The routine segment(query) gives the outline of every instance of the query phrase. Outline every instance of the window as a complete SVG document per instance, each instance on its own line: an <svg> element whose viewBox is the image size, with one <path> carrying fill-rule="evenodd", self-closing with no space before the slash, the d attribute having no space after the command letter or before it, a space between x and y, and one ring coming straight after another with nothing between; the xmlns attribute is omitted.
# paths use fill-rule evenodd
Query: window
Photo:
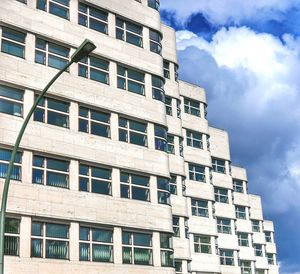
<svg viewBox="0 0 300 274"><path fill-rule="evenodd" d="M268 264L270 265L274 265L275 264L274 261L274 254L268 253L267 254Z"/></svg>
<svg viewBox="0 0 300 274"><path fill-rule="evenodd" d="M108 33L108 13L104 11L97 8L92 7L82 3L79 3L78 14L78 23L83 26L87 27L96 31L106 34Z"/></svg>
<svg viewBox="0 0 300 274"><path fill-rule="evenodd" d="M152 30L150 30L150 51L155 53L160 54L162 53L162 46L161 42L162 40L162 36L159 32Z"/></svg>
<svg viewBox="0 0 300 274"><path fill-rule="evenodd" d="M69 259L69 226L65 224L46 223L34 221L33 220L31 228L31 257L47 258L56 259Z"/></svg>
<svg viewBox="0 0 300 274"><path fill-rule="evenodd" d="M177 195L177 176L175 175L171 175L171 179L169 183L170 185L170 193L176 195Z"/></svg>
<svg viewBox="0 0 300 274"><path fill-rule="evenodd" d="M69 55L70 49L66 47L50 42L40 38L36 38L35 60L36 63L44 65L55 68L60 70L67 65L67 64L69 60Z"/></svg>
<svg viewBox="0 0 300 274"><path fill-rule="evenodd" d="M69 0L37 0L37 9L39 9L55 15L61 17L65 19L69 19Z"/></svg>
<svg viewBox="0 0 300 274"><path fill-rule="evenodd" d="M218 233L231 234L232 234L231 225L231 220L229 219L218 218L217 221L217 223Z"/></svg>
<svg viewBox="0 0 300 274"><path fill-rule="evenodd" d="M174 77L175 81L179 82L178 81L179 77L178 68L179 68L177 64L174 64Z"/></svg>
<svg viewBox="0 0 300 274"><path fill-rule="evenodd" d="M170 62L169 62L166 60L163 61L163 66L164 76L165 78L170 79Z"/></svg>
<svg viewBox="0 0 300 274"><path fill-rule="evenodd" d="M259 257L263 256L263 254L262 245L260 244L254 244L255 256L259 256Z"/></svg>
<svg viewBox="0 0 300 274"><path fill-rule="evenodd" d="M120 40L122 40L128 43L132 44L136 46L143 47L143 27L138 25L131 22L126 21L120 18L116 18L116 38Z"/></svg>
<svg viewBox="0 0 300 274"><path fill-rule="evenodd" d="M152 250L152 234L148 234L135 232L129 232L123 231L122 233L123 255L123 263L125 264L148 265L152 265L153 261Z"/></svg>
<svg viewBox="0 0 300 274"><path fill-rule="evenodd" d="M203 149L202 133L201 135L201 133L189 130L186 130L186 133L187 145L196 148Z"/></svg>
<svg viewBox="0 0 300 274"><path fill-rule="evenodd" d="M240 262L241 270L241 274L251 274L252 272L251 265L251 261L242 261Z"/></svg>
<svg viewBox="0 0 300 274"><path fill-rule="evenodd" d="M91 56L81 59L78 66L79 70L78 75L101 83L103 83L109 85L109 62L105 60L95 57Z"/></svg>
<svg viewBox="0 0 300 274"><path fill-rule="evenodd" d="M88 227L80 226L79 248L80 252L80 261L106 262L113 262L113 231L109 229L97 228L92 228Z"/></svg>
<svg viewBox="0 0 300 274"><path fill-rule="evenodd" d="M159 10L160 4L160 0L148 0L148 6L154 9Z"/></svg>
<svg viewBox="0 0 300 274"><path fill-rule="evenodd" d="M41 156L33 155L33 169L32 182L35 184L47 185L56 187L67 188L69 187L69 161L57 160L58 159L48 158Z"/></svg>
<svg viewBox="0 0 300 274"><path fill-rule="evenodd" d="M167 129L166 128L161 126L155 125L155 149L158 150L166 152L168 151L167 133Z"/></svg>
<svg viewBox="0 0 300 274"><path fill-rule="evenodd" d="M172 98L170 97L165 97L166 113L166 114L170 116L174 115L172 113Z"/></svg>
<svg viewBox="0 0 300 274"><path fill-rule="evenodd" d="M226 173L225 166L225 160L218 159L216 158L212 158L212 167L214 172L222 173L224 174Z"/></svg>
<svg viewBox="0 0 300 274"><path fill-rule="evenodd" d="M242 180L233 179L233 187L234 191L240 193L244 193L243 182Z"/></svg>
<svg viewBox="0 0 300 274"><path fill-rule="evenodd" d="M234 265L234 261L233 250L226 250L220 249L220 261L221 265Z"/></svg>
<svg viewBox="0 0 300 274"><path fill-rule="evenodd" d="M166 267L174 267L174 254L173 247L172 236L171 234L161 233L160 234L160 239L161 257L161 266Z"/></svg>
<svg viewBox="0 0 300 274"><path fill-rule="evenodd" d="M194 249L195 253L201 253L210 254L212 253L211 246L211 238L210 236L196 235L195 233L194 238Z"/></svg>
<svg viewBox="0 0 300 274"><path fill-rule="evenodd" d="M184 99L184 107L185 113L191 114L192 115L200 117L200 102L190 99L186 98L185 98Z"/></svg>
<svg viewBox="0 0 300 274"><path fill-rule="evenodd" d="M189 163L189 179L195 181L201 182L205 182L205 167L203 166L198 165Z"/></svg>
<svg viewBox="0 0 300 274"><path fill-rule="evenodd" d="M178 99L176 99L177 113L177 118L179 118L180 120L181 116L181 101Z"/></svg>
<svg viewBox="0 0 300 274"><path fill-rule="evenodd" d="M183 274L182 261L180 260L175 260L174 265L175 263L175 270L176 274Z"/></svg>
<svg viewBox="0 0 300 274"><path fill-rule="evenodd" d="M185 238L188 239L189 239L189 231L188 218L186 217L184 217L184 221L185 231Z"/></svg>
<svg viewBox="0 0 300 274"><path fill-rule="evenodd" d="M21 90L6 86L0 85L0 112L3 113L21 117L23 116L23 108L24 92Z"/></svg>
<svg viewBox="0 0 300 274"><path fill-rule="evenodd" d="M215 193L215 200L216 202L225 203L229 203L228 195L228 191L227 189L219 188L215 187L214 191Z"/></svg>
<svg viewBox="0 0 300 274"><path fill-rule="evenodd" d="M49 98L48 98L43 97L40 101L34 113L34 121L42 122L45 123L49 124L66 128L69 128L69 108L70 104L67 102L65 102Z"/></svg>
<svg viewBox="0 0 300 274"><path fill-rule="evenodd" d="M175 150L174 137L173 135L169 135L168 133L167 138L167 143L168 141L167 148L167 152L170 154L175 154Z"/></svg>
<svg viewBox="0 0 300 274"><path fill-rule="evenodd" d="M79 106L79 131L82 132L88 133L94 135L110 138L110 114L97 111L83 107Z"/></svg>
<svg viewBox="0 0 300 274"><path fill-rule="evenodd" d="M19 256L20 233L20 219L10 218L5 218L5 226L4 245L4 254L6 255Z"/></svg>
<svg viewBox="0 0 300 274"><path fill-rule="evenodd" d="M124 67L125 66L118 65L117 70L117 87L120 89L127 90L134 93L142 95L145 95L145 74L141 72Z"/></svg>
<svg viewBox="0 0 300 274"><path fill-rule="evenodd" d="M263 269L256 269L255 272L255 274L265 274L265 270Z"/></svg>
<svg viewBox="0 0 300 274"><path fill-rule="evenodd" d="M173 232L174 232L173 236L176 237L180 237L180 217L176 216L173 216Z"/></svg>
<svg viewBox="0 0 300 274"><path fill-rule="evenodd" d="M272 232L268 231L263 232L265 233L265 239L267 243L272 243Z"/></svg>
<svg viewBox="0 0 300 274"><path fill-rule="evenodd" d="M157 178L158 199L158 203L161 204L165 204L170 205L170 191L169 180L168 178L158 177Z"/></svg>
<svg viewBox="0 0 300 274"><path fill-rule="evenodd" d="M1 51L8 54L16 56L16 57L25 58L25 42L26 34L6 27L2 27L2 34Z"/></svg>
<svg viewBox="0 0 300 274"><path fill-rule="evenodd" d="M106 195L111 195L111 190L112 178L111 174L113 170L99 167L95 167L82 164L80 164L79 169L79 190L89 192Z"/></svg>
<svg viewBox="0 0 300 274"><path fill-rule="evenodd" d="M246 219L246 208L242 206L237 206L235 207L236 217L238 219Z"/></svg>
<svg viewBox="0 0 300 274"><path fill-rule="evenodd" d="M6 178L8 170L9 163L11 158L12 151L6 149L0 148L0 178ZM13 166L13 169L11 177L12 180L21 181L21 167L22 169L21 163L22 155L19 151L16 156L16 159Z"/></svg>
<svg viewBox="0 0 300 274"><path fill-rule="evenodd" d="M204 217L208 218L209 217L208 202L208 201L197 199L191 199L192 215L195 216Z"/></svg>
<svg viewBox="0 0 300 274"><path fill-rule="evenodd" d="M140 175L130 174L125 172L121 172L121 197L131 199L143 201L150 201L150 188L149 177L142 176Z"/></svg>
<svg viewBox="0 0 300 274"><path fill-rule="evenodd" d="M238 240L239 246L249 247L249 237L247 233L237 233Z"/></svg>
<svg viewBox="0 0 300 274"><path fill-rule="evenodd" d="M153 99L163 102L165 102L165 98L164 83L163 79L159 77L155 76L152 75L152 95Z"/></svg>
<svg viewBox="0 0 300 274"><path fill-rule="evenodd" d="M258 220L252 220L252 231L255 232L260 232L261 231L260 226L260 221Z"/></svg>
<svg viewBox="0 0 300 274"><path fill-rule="evenodd" d="M179 137L179 153L181 157L184 157L184 151L183 142L183 138Z"/></svg>
<svg viewBox="0 0 300 274"><path fill-rule="evenodd" d="M125 142L142 146L147 146L147 124L126 119L126 118L119 117L119 140Z"/></svg>

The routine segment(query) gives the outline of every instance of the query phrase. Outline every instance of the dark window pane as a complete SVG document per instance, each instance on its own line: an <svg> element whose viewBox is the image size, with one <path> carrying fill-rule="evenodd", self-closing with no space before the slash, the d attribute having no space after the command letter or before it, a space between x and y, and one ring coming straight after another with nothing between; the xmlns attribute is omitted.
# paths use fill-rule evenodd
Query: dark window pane
<svg viewBox="0 0 300 274"><path fill-rule="evenodd" d="M110 186L111 184L109 182L97 180L92 180L92 190L90 190L94 193L102 194L106 195L110 195L110 188L111 190Z"/></svg>
<svg viewBox="0 0 300 274"><path fill-rule="evenodd" d="M69 117L67 115L61 114L56 112L48 111L48 124L50 124L67 128L69 127Z"/></svg>
<svg viewBox="0 0 300 274"><path fill-rule="evenodd" d="M91 122L91 134L92 134L104 137L109 137L109 126L108 126L101 124L93 122Z"/></svg>
<svg viewBox="0 0 300 274"><path fill-rule="evenodd" d="M68 9L61 6L54 4L56 3L50 2L49 3L49 11L50 13L66 19L69 19L69 13Z"/></svg>

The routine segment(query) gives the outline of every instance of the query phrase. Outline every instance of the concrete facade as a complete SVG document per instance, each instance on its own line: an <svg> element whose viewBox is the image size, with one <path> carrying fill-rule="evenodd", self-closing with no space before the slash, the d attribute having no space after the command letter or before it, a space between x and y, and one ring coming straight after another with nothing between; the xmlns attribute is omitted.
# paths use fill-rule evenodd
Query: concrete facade
<svg viewBox="0 0 300 274"><path fill-rule="evenodd" d="M17 230L6 230L6 238L12 237L15 245L7 247L7 252L16 253L5 256L5 274L53 273L170 274L211 274L215 273L234 274L278 274L273 222L264 220L260 197L247 193L247 170L231 165L229 138L227 132L209 126L206 116L207 105L205 92L202 88L178 80L175 31L161 23L158 11L151 7L160 1L134 0L90 0L80 2L88 6L87 26L80 25L78 19L80 7L78 0L45 0L45 11L40 9L40 0L1 0L0 7L0 184L2 190L7 164L7 158L23 121L36 96L58 70L48 64L57 57L63 59L59 48L50 50L50 43L70 49L67 60L85 38L91 39L98 47L91 55L108 63L108 69L94 67L94 71L105 71L107 82L91 80L91 64L85 77L79 77L79 64L73 64L68 73L64 73L50 89L43 107L43 122L32 118L25 133L20 150L21 160L16 165L18 172L10 187L8 202L8 217L18 223ZM87 241L81 238L81 228L105 230L112 232L111 242L95 240L93 235ZM109 262L97 262L93 251L97 246L101 248L110 246L111 258ZM68 234L63 238L50 233L47 224L65 225ZM153 76L164 82L165 102L155 97L154 90L160 90L153 82ZM37 63L38 39L46 40L44 64ZM52 258L63 254L50 248L63 241L67 251L64 258ZM65 187L49 184L54 177L59 175L67 177ZM97 123L106 126L106 138L90 130ZM118 33L117 18L130 22L126 26L121 40ZM127 68L125 89L120 88L120 66ZM96 181L108 186L106 194L92 190ZM51 107L51 100L62 102L68 107L66 112ZM65 171L60 167L50 168L51 159L64 162L68 167ZM108 178L91 175L94 167L110 173ZM91 19L105 26L105 33L92 29ZM160 55L153 48L161 43L153 40L153 32L162 38ZM94 111L109 117L107 122L91 118ZM143 42L138 46L125 41L132 34ZM84 257L81 244L91 243L89 258ZM40 241L42 248L40 256L34 255L34 241ZM134 185L132 175L147 178L147 185L140 182ZM150 245L138 239L138 233L150 235ZM137 135L142 136L143 146L132 143ZM82 131L80 120L88 120L87 132ZM24 41L16 39L12 30L24 34ZM35 234L35 223L42 224L41 235ZM87 176L89 187L85 190L81 189L81 184ZM164 235L174 236L171 243L162 242ZM88 109L89 118L81 118L81 109ZM89 167L89 176L81 173L81 167ZM124 239L127 232L133 235L128 244ZM168 179L169 187L159 183L160 179ZM131 85L134 91L139 86L143 94L129 91ZM42 171L41 182L37 182L37 170ZM16 90L23 95L19 99L10 90ZM124 174L131 174L128 183L124 183ZM137 25L142 30L139 35L134 34ZM126 140L121 141L121 132L126 132ZM44 159L42 166L36 166L39 159ZM60 116L51 122L52 113ZM137 72L143 79L131 72L131 79L129 70ZM124 251L131 246L130 256ZM66 14L66 19L54 13ZM148 256L140 251L146 248ZM103 12L95 16L97 9ZM121 126L125 118L128 124ZM166 264L167 256L172 262ZM16 56L17 50L23 56ZM143 134L140 127L145 127ZM148 262L143 261L146 255ZM131 258L129 263L126 256Z"/></svg>

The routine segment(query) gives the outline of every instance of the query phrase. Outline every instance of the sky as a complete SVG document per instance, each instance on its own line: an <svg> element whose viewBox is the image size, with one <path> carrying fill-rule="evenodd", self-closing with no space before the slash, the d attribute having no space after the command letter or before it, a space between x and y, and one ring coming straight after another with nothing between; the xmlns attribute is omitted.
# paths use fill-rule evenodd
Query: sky
<svg viewBox="0 0 300 274"><path fill-rule="evenodd" d="M275 224L280 274L300 274L300 122L300 0L161 0L161 15L164 22L176 29L180 78L198 85L206 89L208 104L208 118L211 125L229 131L232 163L246 168L248 172L249 192L262 196L264 218L273 220Z"/></svg>

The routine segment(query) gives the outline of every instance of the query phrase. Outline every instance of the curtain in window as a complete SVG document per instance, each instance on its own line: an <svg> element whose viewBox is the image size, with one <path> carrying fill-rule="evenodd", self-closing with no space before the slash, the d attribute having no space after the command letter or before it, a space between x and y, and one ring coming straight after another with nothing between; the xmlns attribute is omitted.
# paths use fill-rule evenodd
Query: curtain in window
<svg viewBox="0 0 300 274"><path fill-rule="evenodd" d="M64 174L62 174L51 172L47 172L47 185L58 187L67 188L68 186L68 176Z"/></svg>
<svg viewBox="0 0 300 274"><path fill-rule="evenodd" d="M38 239L32 239L31 242L31 256L34 257L42 257L42 240Z"/></svg>
<svg viewBox="0 0 300 274"><path fill-rule="evenodd" d="M68 257L68 242L59 241L53 240L46 240L46 257L48 258L63 259L67 259Z"/></svg>
<svg viewBox="0 0 300 274"><path fill-rule="evenodd" d="M131 252L131 248L129 247L124 247L123 250L123 262L126 263L130 263L132 262L131 257L132 256Z"/></svg>
<svg viewBox="0 0 300 274"><path fill-rule="evenodd" d="M90 259L90 244L84 243L80 243L80 260L85 261L89 261Z"/></svg>
<svg viewBox="0 0 300 274"><path fill-rule="evenodd" d="M112 258L112 246L100 245L93 244L93 261L108 262L110 262Z"/></svg>
<svg viewBox="0 0 300 274"><path fill-rule="evenodd" d="M5 236L4 245L4 254L9 255L18 255L19 253L19 239L18 237L10 236Z"/></svg>
<svg viewBox="0 0 300 274"><path fill-rule="evenodd" d="M21 168L19 166L15 166L14 165L13 170L11 177L12 180L16 180L20 181L21 179ZM5 178L7 175L8 168L8 164L4 163L0 163L0 178Z"/></svg>
<svg viewBox="0 0 300 274"><path fill-rule="evenodd" d="M134 251L134 260L135 264L140 264L147 265L151 264L151 251L147 249L135 248Z"/></svg>

